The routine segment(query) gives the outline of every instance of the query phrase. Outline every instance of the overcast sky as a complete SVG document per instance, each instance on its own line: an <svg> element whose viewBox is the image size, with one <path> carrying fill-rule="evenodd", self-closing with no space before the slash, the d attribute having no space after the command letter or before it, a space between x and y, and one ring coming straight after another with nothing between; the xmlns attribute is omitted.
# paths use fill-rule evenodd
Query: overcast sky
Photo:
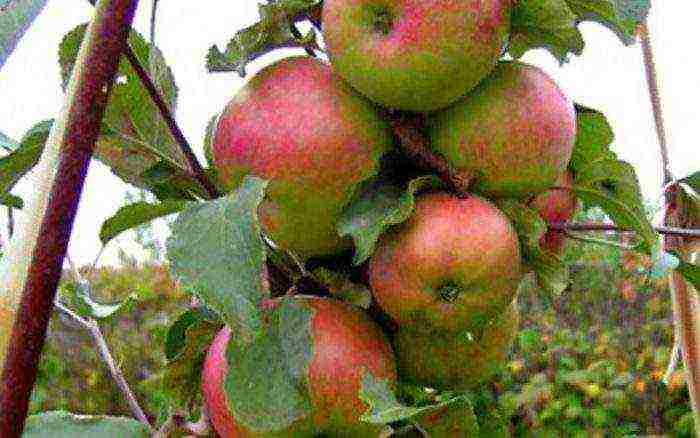
<svg viewBox="0 0 700 438"><path fill-rule="evenodd" d="M611 32L593 23L580 26L587 44L584 53L562 67L545 51L531 51L523 59L545 69L576 102L603 111L613 126L616 136L614 149L620 157L632 163L637 170L645 198L658 199L661 181L658 147L655 138L652 115L647 94L640 46L624 47ZM198 154L203 159L201 144L206 123L211 116L221 110L243 81L234 74L206 74L203 61L210 45L216 43L222 48L237 29L253 23L257 15L257 0L198 0L186 2L160 2L157 24L157 42L174 74L179 90L177 121ZM56 48L63 34L90 18L91 8L85 0L52 0L47 6L21 41L0 72L0 131L18 140L36 121L55 117L63 102ZM700 169L700 113L697 109L700 96L700 77L695 59L696 46L692 37L700 7L698 2L670 1L652 10L649 21L660 80L673 171L678 177ZM79 264L91 262L100 248L98 236L100 225L122 205L126 187L103 165L92 162L69 250L70 256ZM125 233L109 245L101 260L103 264L116 264L118 246L139 257L132 233ZM135 28L147 36L151 1L142 0L135 21ZM13 192L21 197L32 190L31 174ZM5 217L3 212L0 224L4 239ZM252 74L259 68L259 64L249 70Z"/></svg>

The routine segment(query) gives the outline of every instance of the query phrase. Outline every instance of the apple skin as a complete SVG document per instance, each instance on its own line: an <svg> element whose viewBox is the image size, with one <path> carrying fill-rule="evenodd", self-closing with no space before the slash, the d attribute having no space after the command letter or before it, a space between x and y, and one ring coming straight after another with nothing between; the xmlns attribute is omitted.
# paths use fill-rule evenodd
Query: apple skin
<svg viewBox="0 0 700 438"><path fill-rule="evenodd" d="M325 0L323 10L324 38L333 68L353 86L372 100L387 107L410 111L431 111L446 107L463 96L492 70L501 54L510 26L511 0Z"/></svg>
<svg viewBox="0 0 700 438"><path fill-rule="evenodd" d="M375 435L380 428L374 425L360 422L359 418L369 407L358 397L364 372L370 372L379 379L387 379L392 387L396 384L397 376L395 359L390 342L375 322L362 310L337 300L308 296L296 296L294 300L301 300L315 311L312 318L313 356L309 367L307 383L312 407L312 418L302 419L293 425L290 430L271 434L257 435L239 424L229 410L223 385L228 369L225 353L231 333L227 326L221 330L210 347L203 366L202 383L204 398L213 426L222 438L269 436L314 436L317 432L342 437L359 437Z"/></svg>
<svg viewBox="0 0 700 438"><path fill-rule="evenodd" d="M445 192L436 192L420 196L417 200L413 216L403 224L384 236L370 262L370 285L378 305L400 325L427 325L442 329L455 330L464 329L482 324L507 307L516 293L522 271L518 236L508 218L491 203L480 197L472 196L461 199Z"/></svg>
<svg viewBox="0 0 700 438"><path fill-rule="evenodd" d="M212 147L214 164L227 189L235 188L246 174L251 173L271 181L259 210L260 219L265 229L276 243L295 252L303 258L336 254L352 247L350 239L339 237L336 230L338 218L359 184L377 173L381 156L389 149L393 140L389 125L380 117L376 107L357 93L330 69L327 64L310 57L292 57L276 62L256 74L231 100L218 120Z"/></svg>
<svg viewBox="0 0 700 438"><path fill-rule="evenodd" d="M547 223L571 221L578 207L579 203L577 198L572 191L564 189L556 189L552 188L537 196L530 202L530 206L537 210L538 212ZM548 230L540 240L540 245L553 254L560 255L564 252L567 240L565 233L560 231L552 230ZM571 171L568 170L559 176L554 186L559 187L566 187L570 188L574 186L574 179Z"/></svg>
<svg viewBox="0 0 700 438"><path fill-rule="evenodd" d="M507 309L477 332L471 332L472 339L469 332L436 330L428 327L410 326L400 327L394 338L394 345L400 378L404 381L441 390L462 390L475 388L489 381L502 369L517 332L521 320L515 299Z"/></svg>
<svg viewBox="0 0 700 438"><path fill-rule="evenodd" d="M428 117L426 123L431 147L446 157L449 162L459 170L470 172L475 177L473 190L488 197L507 197L522 198L543 192L554 184L558 176L566 170L574 146L576 131L576 116L573 103L547 74L537 67L518 62L499 62L494 71L468 95L451 107Z"/></svg>

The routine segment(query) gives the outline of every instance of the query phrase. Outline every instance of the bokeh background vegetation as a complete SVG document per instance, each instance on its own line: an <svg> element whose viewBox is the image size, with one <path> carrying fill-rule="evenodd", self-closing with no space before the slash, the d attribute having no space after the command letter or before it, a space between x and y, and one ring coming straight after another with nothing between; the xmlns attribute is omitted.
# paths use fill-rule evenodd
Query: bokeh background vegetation
<svg viewBox="0 0 700 438"><path fill-rule="evenodd" d="M613 436L659 434L693 437L693 419L681 364L665 383L664 376L673 350L673 335L671 303L667 279L653 279L647 274L648 260L619 248L571 240L564 255L571 263L571 285L558 297L545 296L532 282L525 284L519 295L521 318L520 332L501 376L480 392L477 413L500 419L514 436ZM170 277L147 230L140 230L138 240L153 252L152 262L140 265L123 253L121 268L101 268L92 273L91 279L95 299L104 302L116 301L135 293L138 297L127 310L100 324L114 356L148 416L162 421L168 414L172 394L164 381L165 356L163 347L168 326L188 307L189 297ZM56 409L88 414L99 413L131 415L128 407L98 355L88 331L58 312L53 316L36 386L31 401L31 413ZM578 221L603 219L598 211L587 211L579 215ZM75 287L73 276L66 274L61 287L65 294ZM600 233L597 237L624 244L620 236Z"/></svg>

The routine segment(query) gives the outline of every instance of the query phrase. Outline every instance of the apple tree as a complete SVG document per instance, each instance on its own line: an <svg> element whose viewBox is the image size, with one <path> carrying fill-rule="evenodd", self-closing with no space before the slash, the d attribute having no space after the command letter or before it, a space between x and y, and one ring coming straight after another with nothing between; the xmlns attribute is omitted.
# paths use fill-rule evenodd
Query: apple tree
<svg viewBox="0 0 700 438"><path fill-rule="evenodd" d="M483 0L468 1L407 0L269 0L259 6L259 21L234 33L224 51L213 45L202 61L210 74L239 74L248 81L211 120L203 139L206 163L200 164L172 115L177 102L176 80L158 47L130 28L136 0L99 0L91 23L76 27L59 41L60 64L67 105L56 120L39 122L18 141L0 139L9 152L0 159L0 203L19 209L24 202L9 192L31 168L45 169L45 181L27 205L35 218L12 238L2 262L0 296L3 384L0 400L0 436L203 436L213 432L222 437L409 436L461 437L497 433L508 436L506 425L476 409L475 395L482 386L497 379L519 326L517 298L521 283L533 278L547 294L560 294L569 284L568 267L560 257L567 240L595 230L634 232L633 248L652 260L649 276L672 276L677 305L675 323L687 334L680 337L694 405L700 380L692 288L700 289L697 245L700 222L699 174L675 180L666 169L667 214L665 226L653 226L646 217L635 169L611 150L615 132L601 112L578 104L543 70L518 60L531 48L545 48L562 63L581 54L585 43L577 24L596 20L618 35L622 44L634 45L641 36L649 67L652 63L645 26L649 0ZM100 235L103 246L122 232L177 213L167 245L167 262L172 275L193 295L192 306L171 325L165 346L168 382L178 393L173 415L164 424L152 424L141 410L100 334L98 321L126 308L94 302L87 281L69 303L55 291L89 158L105 163L121 180L153 194L155 201L129 204L103 223ZM55 307L91 331L101 355L133 410L135 419L47 412L24 419L49 314ZM20 18L3 40L18 39L41 2L0 5ZM249 62L280 48L299 48L298 54L271 63L252 76L246 73ZM601 208L612 223L571 223L577 209ZM187 421L181 411L202 406L201 421ZM654 76L649 77L656 110L660 111Z"/></svg>

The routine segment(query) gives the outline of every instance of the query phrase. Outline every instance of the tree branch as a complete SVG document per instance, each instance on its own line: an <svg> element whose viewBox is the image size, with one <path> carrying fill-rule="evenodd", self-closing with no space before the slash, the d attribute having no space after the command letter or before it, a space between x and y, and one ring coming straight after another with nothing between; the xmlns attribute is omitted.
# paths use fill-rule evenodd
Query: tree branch
<svg viewBox="0 0 700 438"><path fill-rule="evenodd" d="M466 172L460 172L453 168L447 160L441 155L434 152L429 149L427 140L421 130L422 121L419 116L397 115L390 116L392 127L400 142L401 148L420 166L437 174L443 182L460 196L466 196L472 179L472 175Z"/></svg>
<svg viewBox="0 0 700 438"><path fill-rule="evenodd" d="M37 166L42 177L36 184L34 193L29 197L27 210L32 212L32 218L24 223L10 243L7 260L3 260L3 266L8 266L7 273L0 273L4 277L0 297L0 354L6 353L0 387L0 435L4 438L19 438L22 434L32 389L34 384L66 252L88 168L100 130L103 114L133 18L138 0L99 0L92 20L83 39L68 86L67 99L61 112L53 125L44 150ZM7 318L12 321L16 306L16 300L20 300L8 344L5 330Z"/></svg>
<svg viewBox="0 0 700 438"><path fill-rule="evenodd" d="M610 231L628 233L633 233L634 230L627 228L619 227L613 224L597 223L587 223L583 224L579 223L561 222L554 222L547 225L549 229L560 231ZM690 237L700 237L700 229L689 229L665 226L653 227L658 233L666 235Z"/></svg>
<svg viewBox="0 0 700 438"><path fill-rule="evenodd" d="M56 308L73 319L87 330L88 330L94 341L98 350L100 356L108 368L112 377L128 403L133 414L141 422L151 428L151 425L135 397L121 371L116 364L110 352L109 348L97 322L91 318L84 318L69 309L56 300L55 304Z"/></svg>

